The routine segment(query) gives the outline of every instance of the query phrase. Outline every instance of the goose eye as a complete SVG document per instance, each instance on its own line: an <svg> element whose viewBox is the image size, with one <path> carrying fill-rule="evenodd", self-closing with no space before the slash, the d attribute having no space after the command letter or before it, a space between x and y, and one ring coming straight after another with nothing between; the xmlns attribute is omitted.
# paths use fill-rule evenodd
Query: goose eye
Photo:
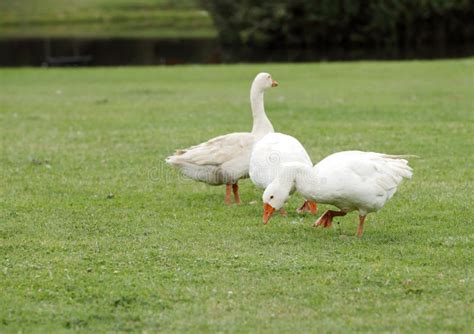
<svg viewBox="0 0 474 334"><path fill-rule="evenodd" d="M268 76L268 79L271 79L271 76Z"/></svg>
<svg viewBox="0 0 474 334"><path fill-rule="evenodd" d="M272 195L271 194L270 199L273 199L275 197Z"/></svg>

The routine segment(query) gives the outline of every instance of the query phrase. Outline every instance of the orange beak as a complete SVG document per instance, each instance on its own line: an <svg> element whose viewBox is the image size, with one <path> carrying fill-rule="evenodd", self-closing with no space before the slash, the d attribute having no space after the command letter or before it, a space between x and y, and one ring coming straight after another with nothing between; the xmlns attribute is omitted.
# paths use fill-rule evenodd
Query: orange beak
<svg viewBox="0 0 474 334"><path fill-rule="evenodd" d="M278 82L272 79L272 87L274 87L278 86Z"/></svg>
<svg viewBox="0 0 474 334"><path fill-rule="evenodd" d="M263 209L264 207L263 222L265 224L267 224L275 210L272 206L267 203L265 203Z"/></svg>

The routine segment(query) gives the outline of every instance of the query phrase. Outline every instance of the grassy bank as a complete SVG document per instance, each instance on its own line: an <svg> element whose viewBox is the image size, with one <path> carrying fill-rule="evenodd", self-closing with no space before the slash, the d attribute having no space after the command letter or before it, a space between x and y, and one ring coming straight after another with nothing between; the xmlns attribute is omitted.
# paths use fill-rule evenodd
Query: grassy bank
<svg viewBox="0 0 474 334"><path fill-rule="evenodd" d="M269 332L467 332L473 327L472 306L474 295L472 256L474 242L472 171L474 159L472 152L474 60L451 61L214 66L98 69L0 69L1 172L0 208L0 332L65 331L69 329L86 331ZM414 179L403 184L394 198L379 213L368 216L363 239L353 238L358 221L354 213L339 219L339 224L328 230L310 228L315 217L298 215L294 212L301 199L295 195L287 206L289 218L276 217L266 226L261 225L261 193L247 180L241 183L242 206L223 206L224 189L186 181L161 162L172 151L224 133L251 129L248 92L253 75L262 70L270 71L281 84L266 94L266 110L276 129L300 138L315 162L333 152L350 149L417 154L422 158L412 160Z"/></svg>
<svg viewBox="0 0 474 334"><path fill-rule="evenodd" d="M197 0L176 1L160 0L141 0L137 1L121 0L93 0L71 1L49 0L43 1L25 0L19 1L7 0L0 3L0 38L45 37L153 37L161 38L182 37L215 37L215 31L208 13L201 9Z"/></svg>

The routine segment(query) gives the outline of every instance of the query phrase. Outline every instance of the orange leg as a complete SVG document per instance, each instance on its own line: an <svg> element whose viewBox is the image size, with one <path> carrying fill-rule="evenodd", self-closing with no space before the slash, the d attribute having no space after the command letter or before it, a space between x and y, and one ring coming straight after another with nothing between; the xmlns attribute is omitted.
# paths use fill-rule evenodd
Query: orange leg
<svg viewBox="0 0 474 334"><path fill-rule="evenodd" d="M363 235L363 226L366 216L363 216L359 215L359 223L357 232L357 236L360 237Z"/></svg>
<svg viewBox="0 0 474 334"><path fill-rule="evenodd" d="M327 210L313 225L313 227L317 227L322 225L322 226L326 228L331 226L333 217L340 216L345 216L347 213L343 211L337 211Z"/></svg>
<svg viewBox="0 0 474 334"><path fill-rule="evenodd" d="M237 204L241 204L240 195L239 197L238 188L238 184L236 183L232 185L233 192L234 196L235 203Z"/></svg>
<svg viewBox="0 0 474 334"><path fill-rule="evenodd" d="M231 184L226 184L226 189L225 204L230 205L231 203L231 198L230 200L231 192Z"/></svg>
<svg viewBox="0 0 474 334"><path fill-rule="evenodd" d="M316 214L318 209L317 207L317 203L309 200L306 200L301 207L297 209L297 211L298 213L309 212L314 215L315 214Z"/></svg>

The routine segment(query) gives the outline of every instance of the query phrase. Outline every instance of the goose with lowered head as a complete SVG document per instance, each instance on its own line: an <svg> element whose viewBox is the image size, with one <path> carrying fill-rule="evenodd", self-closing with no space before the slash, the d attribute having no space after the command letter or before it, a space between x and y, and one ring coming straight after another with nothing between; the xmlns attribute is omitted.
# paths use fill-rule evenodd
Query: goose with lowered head
<svg viewBox="0 0 474 334"><path fill-rule="evenodd" d="M303 146L296 138L282 133L269 133L256 143L253 148L250 160L249 171L250 178L254 185L262 189L264 189L272 182L283 167L285 163L295 162L299 162L310 167L313 166L311 159ZM314 201L308 200L298 209L298 212L308 211L315 215L317 211L317 205ZM280 211L284 216L285 212L281 207ZM291 193L296 189L293 186Z"/></svg>
<svg viewBox="0 0 474 334"><path fill-rule="evenodd" d="M239 179L248 177L250 156L254 143L267 134L273 132L273 127L266 115L264 107L264 91L279 84L267 73L259 73L255 78L251 86L250 95L250 99L253 118L253 126L251 132L240 132L219 136L197 145L186 149L177 150L174 155L170 156L166 159L167 163L177 168L186 176L194 180L204 182L211 185L226 185L225 204L231 204L231 191L233 191L235 203L240 204L240 199L238 189L238 183Z"/></svg>
<svg viewBox="0 0 474 334"><path fill-rule="evenodd" d="M312 226L322 226L327 227L331 226L333 217L346 215L348 212L356 210L359 212L359 223L357 235L362 236L364 222L367 214L381 209L390 198L394 195L403 179L412 177L412 170L404 156L390 155L379 153L355 151L346 151L333 154L327 157L313 167L300 163L290 163L286 164L276 178L266 189L263 195L264 209L263 219L266 224L275 210L280 209L288 198L293 187L306 198L314 200L319 203L335 205L340 211L327 210Z"/></svg>

